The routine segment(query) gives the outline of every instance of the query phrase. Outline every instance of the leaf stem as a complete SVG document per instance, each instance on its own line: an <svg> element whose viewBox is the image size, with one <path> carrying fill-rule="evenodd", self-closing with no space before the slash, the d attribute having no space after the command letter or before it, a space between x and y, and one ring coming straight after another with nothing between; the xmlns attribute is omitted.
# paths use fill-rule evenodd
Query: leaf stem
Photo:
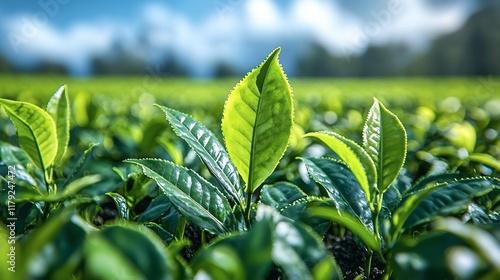
<svg viewBox="0 0 500 280"><path fill-rule="evenodd" d="M374 225L375 229L375 232L377 236L377 238L381 238L380 234L379 223L379 219L382 207L383 194L380 193L376 195L376 200L375 217Z"/></svg>
<svg viewBox="0 0 500 280"><path fill-rule="evenodd" d="M380 229L380 221L379 223L380 215L383 203L383 193L378 193L376 196L376 201L374 225L375 232L376 236L379 240L383 240L383 237L381 236ZM385 264L387 263L382 253L383 249L382 247L379 254L379 256L381 261ZM373 253L372 251L371 256Z"/></svg>
<svg viewBox="0 0 500 280"><path fill-rule="evenodd" d="M370 279L371 270L371 266L373 257L373 252L371 249L369 253L365 268L365 273L366 279Z"/></svg>
<svg viewBox="0 0 500 280"><path fill-rule="evenodd" d="M250 189L249 192L247 194L247 199L245 211L245 218L248 229L250 229L251 225L251 213L252 197L252 193Z"/></svg>

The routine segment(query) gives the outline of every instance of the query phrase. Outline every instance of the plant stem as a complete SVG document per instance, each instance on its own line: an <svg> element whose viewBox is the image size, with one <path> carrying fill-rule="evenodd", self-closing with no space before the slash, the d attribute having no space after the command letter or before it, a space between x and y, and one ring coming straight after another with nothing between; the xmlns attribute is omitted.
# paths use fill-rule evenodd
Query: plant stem
<svg viewBox="0 0 500 280"><path fill-rule="evenodd" d="M376 196L376 205L374 214L375 214L374 222L374 226L376 237L380 239L381 240L383 240L383 237L381 236L380 229L380 224L379 220L383 202L383 193L378 193ZM386 258L385 258L381 252L378 255L383 264L387 264ZM371 262L371 255L374 253L372 252L371 251L370 260ZM383 247L382 250L380 251L383 251Z"/></svg>
<svg viewBox="0 0 500 280"><path fill-rule="evenodd" d="M377 193L376 200L375 216L374 225L375 231L377 238L378 238L382 239L380 233L379 220L380 214L382 207L383 195L384 194L380 193L378 195Z"/></svg>
<svg viewBox="0 0 500 280"><path fill-rule="evenodd" d="M365 267L365 273L366 279L370 279L371 270L371 266L373 257L373 251L370 250L370 251Z"/></svg>
<svg viewBox="0 0 500 280"><path fill-rule="evenodd" d="M247 225L248 229L250 229L251 225L251 209L252 199L252 195L251 191L247 193L247 200L245 212L245 218Z"/></svg>
<svg viewBox="0 0 500 280"><path fill-rule="evenodd" d="M203 248L206 244L205 230L201 230L201 245Z"/></svg>

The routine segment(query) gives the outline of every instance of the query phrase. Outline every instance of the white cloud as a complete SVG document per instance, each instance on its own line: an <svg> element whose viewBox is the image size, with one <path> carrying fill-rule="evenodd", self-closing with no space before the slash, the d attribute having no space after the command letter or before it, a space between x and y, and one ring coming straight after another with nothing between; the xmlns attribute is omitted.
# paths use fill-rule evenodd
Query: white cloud
<svg viewBox="0 0 500 280"><path fill-rule="evenodd" d="M342 47L347 44L351 44L350 33L359 26L359 20L351 15L343 12L333 1L313 0L295 0L292 4L289 21L290 25L306 34L311 34L315 40L324 46L332 53L341 51Z"/></svg>
<svg viewBox="0 0 500 280"><path fill-rule="evenodd" d="M402 11L397 14L391 14L392 18L387 27L379 38L374 38L374 42L379 43L385 43L393 41L403 41L413 45L419 45L426 42L440 35L454 31L460 28L467 18L470 12L467 3L462 1L454 5L450 5L447 9L437 9L424 1L406 1L402 3Z"/></svg>
<svg viewBox="0 0 500 280"><path fill-rule="evenodd" d="M370 12L371 17L363 18L345 11L334 1L320 0L293 0L284 8L270 0L240 1L224 10L223 15L215 9L202 18L195 20L187 15L174 12L165 5L146 3L142 11L138 12L140 19L128 22L121 22L111 17L105 22L92 22L82 21L73 23L62 30L53 26L50 21L36 25L28 15L15 15L3 20L0 24L12 34L17 34L26 39L16 45L18 52L14 52L13 45L0 45L11 56L24 63L31 61L52 60L67 64L74 72L83 73L89 69L88 58L110 51L117 40L130 45L132 50L139 45L146 49L139 50L151 60L165 58L167 53L175 54L176 59L192 69L193 73L200 76L210 75L213 65L222 60L228 62L237 62L239 68L247 69L253 66L274 47L284 43L291 47L313 41L322 45L329 51L338 55L343 55L360 52L370 43L382 44L397 41L406 42L415 45L427 42L436 36L458 29L470 13L463 0L447 9L434 10L422 1L391 1L400 3L403 9L395 14L388 5L385 9ZM145 38L145 47L142 42Z"/></svg>
<svg viewBox="0 0 500 280"><path fill-rule="evenodd" d="M57 29L48 23L44 24L38 24L25 15L8 19L6 26L9 26L8 31L8 44L3 46L7 53L22 64L30 66L41 61L51 61L66 64L75 72L87 72L89 69L88 61L92 55L102 53L110 48L114 39L114 35L117 31L117 27L111 24L99 23L78 23L63 31Z"/></svg>
<svg viewBox="0 0 500 280"><path fill-rule="evenodd" d="M244 6L244 10L246 18L245 27L250 31L255 32L264 36L280 31L283 21L281 17L279 9L276 4L269 0L254 0L252 1L247 1Z"/></svg>

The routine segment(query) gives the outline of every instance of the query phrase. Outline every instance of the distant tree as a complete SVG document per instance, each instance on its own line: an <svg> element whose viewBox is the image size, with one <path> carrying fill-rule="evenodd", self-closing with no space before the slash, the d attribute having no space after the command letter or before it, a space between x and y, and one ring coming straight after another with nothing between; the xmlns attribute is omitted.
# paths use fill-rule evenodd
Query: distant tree
<svg viewBox="0 0 500 280"><path fill-rule="evenodd" d="M500 75L500 31L500 7L495 7L491 6L482 10L471 16L463 27L459 30L455 32L441 37L435 40L432 45L427 54L415 58L408 67L407 72L416 75L425 75L427 74L440 76L445 75Z"/></svg>
<svg viewBox="0 0 500 280"><path fill-rule="evenodd" d="M360 58L360 62L359 71L356 75L363 76L395 76L404 74L402 70L406 67L411 55L410 49L406 46L401 44L393 44L395 45L377 46L369 46Z"/></svg>
<svg viewBox="0 0 500 280"><path fill-rule="evenodd" d="M52 74L63 75L67 75L70 73L69 72L68 68L64 65L59 63L51 62L46 61L41 63L32 70L31 72L43 74Z"/></svg>
<svg viewBox="0 0 500 280"><path fill-rule="evenodd" d="M403 71L411 57L410 49L407 46L398 44L382 46L369 46L365 52L358 56L354 56L344 57L331 55L327 50L318 44L311 45L309 53L299 60L298 67L298 75L308 77L342 77L365 76L384 76L401 75L405 74Z"/></svg>
<svg viewBox="0 0 500 280"><path fill-rule="evenodd" d="M178 61L173 55L171 55L166 58L162 64L160 64L160 68L166 73L166 75L174 77L185 77L189 75L189 71L181 64Z"/></svg>
<svg viewBox="0 0 500 280"><path fill-rule="evenodd" d="M115 43L113 47L111 52L104 55L98 57L94 57L91 61L92 73L95 75L132 75L145 74L147 71L146 67L147 65L145 61L137 54L129 50L128 50L119 43Z"/></svg>
<svg viewBox="0 0 500 280"><path fill-rule="evenodd" d="M339 57L331 55L324 47L314 42L308 49L310 50L302 57L298 60L297 67L297 75L305 77L338 77L353 76L357 74L358 70L359 58L354 56L350 57Z"/></svg>
<svg viewBox="0 0 500 280"><path fill-rule="evenodd" d="M220 78L231 77L240 76L241 73L238 71L233 67L227 63L223 62L221 62L217 64L215 68L214 75L215 78Z"/></svg>
<svg viewBox="0 0 500 280"><path fill-rule="evenodd" d="M5 57L0 54L0 73L9 73L14 71L14 67L13 66Z"/></svg>
<svg viewBox="0 0 500 280"><path fill-rule="evenodd" d="M131 75L142 74L146 73L146 63L141 59L131 54L125 53L120 53L112 56L102 57L97 57L93 58L91 62L92 68L92 73L95 75Z"/></svg>

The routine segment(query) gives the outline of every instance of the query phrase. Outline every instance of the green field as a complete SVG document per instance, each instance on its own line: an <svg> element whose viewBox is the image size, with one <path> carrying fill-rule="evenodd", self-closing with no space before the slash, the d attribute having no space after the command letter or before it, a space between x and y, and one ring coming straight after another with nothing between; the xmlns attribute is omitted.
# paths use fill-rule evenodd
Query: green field
<svg viewBox="0 0 500 280"><path fill-rule="evenodd" d="M63 76L23 75L1 75L0 80L0 96L12 98L41 99L49 98L54 88L66 83L69 87L71 96L81 93L118 97L135 97L139 94L145 92L152 94L159 98L165 98L187 104L196 105L211 101L218 102L225 99L231 90L240 78L230 78L218 80L195 80L184 78L155 77L149 76L76 78ZM365 100L370 103L372 97L398 100L409 99L424 102L435 102L450 96L455 96L463 100L478 102L493 98L500 98L500 78L483 77L451 78L363 78L341 79L291 79L290 83L295 97L298 101L317 99L328 100L341 98L347 101L353 100Z"/></svg>
<svg viewBox="0 0 500 280"><path fill-rule="evenodd" d="M492 280L500 275L500 266L494 257L500 250L500 78L400 78L356 79L290 79L293 95L276 65L270 74L249 76L231 93L240 79L200 80L148 76L79 78L58 76L0 75L0 203L0 237L15 236L25 259L17 258L20 273L28 278L119 279L120 272L150 280L158 273L169 279L191 279L195 273L210 273L213 279L253 279L256 268L260 279L299 275L309 279L320 279L323 274L342 279L341 270L350 279L375 272L402 279L425 279L436 274L441 278L484 276ZM467 273L462 274L444 252L460 247L476 260ZM18 249L0 247L0 278L7 279L7 254ZM330 248L341 246L335 240L351 241L341 255ZM413 259L426 261L416 272L409 265ZM18 219L15 230L7 227L13 215ZM353 261L359 270L355 272L346 269ZM493 245L480 244L485 236ZM293 252L293 259L281 252Z"/></svg>
<svg viewBox="0 0 500 280"><path fill-rule="evenodd" d="M374 97L382 101L396 113L410 132L410 142L416 150L431 146L441 145L429 140L436 138L450 142L448 135L452 126L466 122L476 129L478 149L482 152L487 152L498 159L500 153L497 148L500 112L500 78L482 77L470 77L464 78L453 77L449 78L309 79L291 79L295 111L295 122L303 133L324 129L333 129L359 140L364 118ZM150 135L159 136L158 128L164 119L163 113L152 105L159 104L192 114L210 128L218 131L224 103L231 91L238 82L240 78L230 78L219 80L197 80L178 78L145 76L76 78L63 76L3 75L0 79L0 97L30 102L43 107L56 89L63 84L67 84L72 105L72 128L86 128L98 135L105 135L103 141L111 146L115 137L128 144L139 143L146 137L153 142ZM15 141L14 135L4 133L0 139ZM2 121L7 127L11 124L4 116ZM141 154L139 149L132 154Z"/></svg>

